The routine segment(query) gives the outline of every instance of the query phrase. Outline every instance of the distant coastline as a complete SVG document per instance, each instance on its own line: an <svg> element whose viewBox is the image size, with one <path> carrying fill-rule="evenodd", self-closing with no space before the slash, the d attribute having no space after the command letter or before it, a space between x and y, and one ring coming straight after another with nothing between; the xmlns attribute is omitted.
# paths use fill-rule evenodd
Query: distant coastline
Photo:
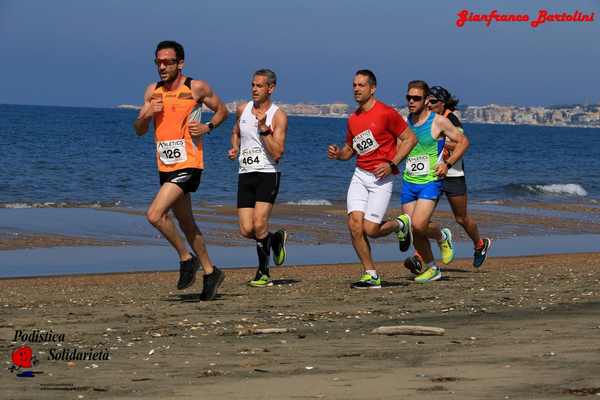
<svg viewBox="0 0 600 400"><path fill-rule="evenodd" d="M456 111L464 123L542 126L555 127L600 128L600 104L588 105L550 106L545 107L539 106L532 107L506 106L491 104L482 106L467 106ZM280 107L292 116L320 117L329 118L346 118L353 109L349 104L339 103L321 104L299 103L294 104L278 103ZM139 110L141 106L129 104L122 104L115 107L121 109L128 109ZM227 102L227 107L230 112L235 112L237 104L241 101ZM397 111L405 117L409 114L406 107L396 107Z"/></svg>

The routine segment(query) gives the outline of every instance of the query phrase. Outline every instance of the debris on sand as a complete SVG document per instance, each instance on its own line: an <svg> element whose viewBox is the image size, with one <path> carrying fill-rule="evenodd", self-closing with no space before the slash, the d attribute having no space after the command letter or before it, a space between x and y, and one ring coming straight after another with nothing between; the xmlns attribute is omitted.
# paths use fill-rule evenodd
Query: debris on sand
<svg viewBox="0 0 600 400"><path fill-rule="evenodd" d="M405 335L428 336L440 336L445 334L445 329L437 327L418 326L404 325L397 326L384 326L376 328L371 331L372 334L390 335Z"/></svg>

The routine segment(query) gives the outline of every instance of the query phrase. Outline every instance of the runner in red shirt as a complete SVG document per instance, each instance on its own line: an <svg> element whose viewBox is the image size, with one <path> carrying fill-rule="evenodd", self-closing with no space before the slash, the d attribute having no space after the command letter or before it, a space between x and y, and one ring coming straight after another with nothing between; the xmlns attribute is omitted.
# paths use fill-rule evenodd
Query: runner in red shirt
<svg viewBox="0 0 600 400"><path fill-rule="evenodd" d="M410 220L407 215L402 215L393 220L382 222L388 207L393 187L393 175L398 173L398 165L417 143L416 137L397 111L375 99L376 83L375 75L369 70L359 70L355 75L353 85L355 99L359 106L349 119L345 145L341 149L336 145L328 145L328 155L329 159L348 160L357 154L356 168L349 187L347 197L348 226L351 234L352 243L364 269L361 279L350 286L358 289L381 288L381 280L375 269L367 236L373 238L382 237L396 231L399 239L401 252L410 248L411 234Z"/></svg>

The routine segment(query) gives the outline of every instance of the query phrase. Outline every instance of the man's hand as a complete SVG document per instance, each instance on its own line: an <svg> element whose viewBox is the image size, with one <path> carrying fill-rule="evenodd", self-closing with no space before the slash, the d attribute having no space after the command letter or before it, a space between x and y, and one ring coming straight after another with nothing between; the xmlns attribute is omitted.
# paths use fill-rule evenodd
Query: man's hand
<svg viewBox="0 0 600 400"><path fill-rule="evenodd" d="M436 169L435 171L437 176L441 178L445 178L447 174L448 170L448 167L445 162L441 162L436 165Z"/></svg>
<svg viewBox="0 0 600 400"><path fill-rule="evenodd" d="M336 145L329 145L328 148L327 155L329 159L338 159L339 154L340 152L340 148Z"/></svg>
<svg viewBox="0 0 600 400"><path fill-rule="evenodd" d="M234 160L238 157L239 151L239 149L233 147L229 149L228 153L228 157L230 160Z"/></svg>
<svg viewBox="0 0 600 400"><path fill-rule="evenodd" d="M153 113L158 113L163 112L164 107L163 102L162 96L158 95L157 96L153 95L153 96L150 103L151 107L150 107Z"/></svg>
<svg viewBox="0 0 600 400"><path fill-rule="evenodd" d="M392 172L392 167L388 164L390 163L382 163L377 166L373 172L374 175L379 179L381 179L391 174Z"/></svg>
<svg viewBox="0 0 600 400"><path fill-rule="evenodd" d="M209 127L205 124L197 121L189 121L188 124L189 131L191 136L198 137L202 135L206 134L210 131Z"/></svg>
<svg viewBox="0 0 600 400"><path fill-rule="evenodd" d="M268 130L268 126L266 124L266 116L267 118L266 112L255 108L252 111L256 118L258 122L258 128L259 132L263 132Z"/></svg>

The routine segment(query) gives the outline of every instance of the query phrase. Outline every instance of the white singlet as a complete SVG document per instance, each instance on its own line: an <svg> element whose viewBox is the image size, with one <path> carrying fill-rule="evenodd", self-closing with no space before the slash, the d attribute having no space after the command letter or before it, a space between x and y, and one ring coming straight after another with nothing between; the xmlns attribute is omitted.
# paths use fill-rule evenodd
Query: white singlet
<svg viewBox="0 0 600 400"><path fill-rule="evenodd" d="M279 172L278 166L271 156L265 148L258 132L258 122L252 111L253 105L253 101L249 101L241 114L239 123L240 131L240 140L241 138L239 157L239 173L260 172ZM279 108L273 103L266 113L266 125L271 127L273 118Z"/></svg>

